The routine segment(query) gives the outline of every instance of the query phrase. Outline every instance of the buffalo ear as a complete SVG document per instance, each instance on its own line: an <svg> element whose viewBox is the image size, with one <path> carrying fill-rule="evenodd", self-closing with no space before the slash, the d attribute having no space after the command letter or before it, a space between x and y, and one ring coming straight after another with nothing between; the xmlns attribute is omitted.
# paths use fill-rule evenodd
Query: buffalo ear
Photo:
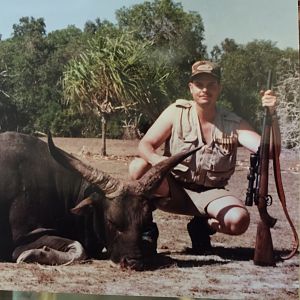
<svg viewBox="0 0 300 300"><path fill-rule="evenodd" d="M94 206L94 205L98 198L99 200L99 195L96 193L94 193L89 196L85 198L81 201L73 208L71 210L72 213L76 215L81 215L79 216L86 214L89 210L90 208Z"/></svg>
<svg viewBox="0 0 300 300"><path fill-rule="evenodd" d="M94 201L93 196L90 196L84 199L80 202L73 208L70 211L74 214L78 215L82 215L86 213L89 208L94 205Z"/></svg>

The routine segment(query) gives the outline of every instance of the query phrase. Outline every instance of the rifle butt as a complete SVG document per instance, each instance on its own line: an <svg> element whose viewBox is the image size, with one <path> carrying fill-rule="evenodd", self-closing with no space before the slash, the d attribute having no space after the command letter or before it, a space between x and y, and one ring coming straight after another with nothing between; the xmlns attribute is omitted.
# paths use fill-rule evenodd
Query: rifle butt
<svg viewBox="0 0 300 300"><path fill-rule="evenodd" d="M274 266L276 265L274 255L273 245L272 238L270 230L270 228L267 224L262 221L261 220L258 224L257 231L255 249L254 254L254 258L253 260L255 265L264 266Z"/></svg>

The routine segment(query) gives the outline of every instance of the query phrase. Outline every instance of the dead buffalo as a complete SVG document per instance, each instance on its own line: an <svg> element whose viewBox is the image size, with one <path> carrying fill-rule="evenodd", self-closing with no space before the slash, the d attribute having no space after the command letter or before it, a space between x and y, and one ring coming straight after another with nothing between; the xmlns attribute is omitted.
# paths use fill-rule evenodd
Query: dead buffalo
<svg viewBox="0 0 300 300"><path fill-rule="evenodd" d="M55 147L50 136L48 140L49 150L46 143L39 139L31 136L13 132L0 133L0 259L5 261L30 262L37 262L43 264L62 264L73 261L79 261L88 258L99 258L101 251L105 247L110 258L114 263L118 263L122 266L139 270L143 268L144 258L147 252L142 239L142 233L152 221L152 205L149 199L153 190L157 188L164 176L177 164L197 149L192 150L188 153L176 155L151 168L140 180L128 183L114 178L109 175L82 162L60 149Z"/></svg>

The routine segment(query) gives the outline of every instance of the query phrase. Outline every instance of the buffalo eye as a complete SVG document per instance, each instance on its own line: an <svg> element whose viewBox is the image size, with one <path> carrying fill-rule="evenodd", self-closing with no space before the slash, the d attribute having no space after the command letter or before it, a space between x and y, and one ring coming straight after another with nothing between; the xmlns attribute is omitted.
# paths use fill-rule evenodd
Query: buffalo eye
<svg viewBox="0 0 300 300"><path fill-rule="evenodd" d="M107 221L110 227L118 232L119 234L122 233L123 229L121 225L122 224L118 224L114 221L110 219L107 219Z"/></svg>

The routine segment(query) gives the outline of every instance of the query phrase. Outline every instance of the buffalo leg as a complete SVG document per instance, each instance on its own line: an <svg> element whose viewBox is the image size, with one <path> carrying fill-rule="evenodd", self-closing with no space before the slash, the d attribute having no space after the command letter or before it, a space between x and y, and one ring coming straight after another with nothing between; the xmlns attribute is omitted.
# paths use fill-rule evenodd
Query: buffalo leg
<svg viewBox="0 0 300 300"><path fill-rule="evenodd" d="M41 237L33 242L18 247L14 250L13 255L13 260L19 263L23 262L32 263L38 263L48 265L59 265L72 262L85 260L87 257L84 249L81 244L77 241L72 240L56 236L50 236L46 235Z"/></svg>

